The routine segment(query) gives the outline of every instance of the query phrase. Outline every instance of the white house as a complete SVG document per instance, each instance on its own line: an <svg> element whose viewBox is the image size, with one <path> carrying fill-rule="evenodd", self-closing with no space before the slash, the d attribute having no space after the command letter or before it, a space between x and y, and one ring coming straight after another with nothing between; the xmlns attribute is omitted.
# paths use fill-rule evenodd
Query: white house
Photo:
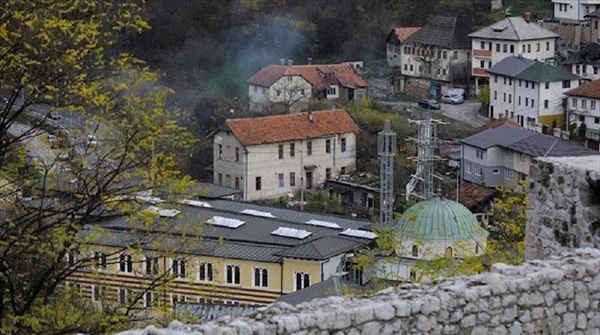
<svg viewBox="0 0 600 335"><path fill-rule="evenodd" d="M403 45L407 38L420 29L420 27L401 27L392 29L386 40L386 57L388 65L392 67L397 67L401 70L402 66L401 57L401 53Z"/></svg>
<svg viewBox="0 0 600 335"><path fill-rule="evenodd" d="M327 110L262 117L226 120L227 127L212 133L214 149L214 183L243 190L243 201L278 198L303 189L312 189L323 183L327 179L351 173L356 167L356 138L359 128L345 110Z"/></svg>
<svg viewBox="0 0 600 335"><path fill-rule="evenodd" d="M478 96L480 86L489 84L489 75L486 71L497 63L510 56L519 56L553 64L555 60L556 43L558 35L532 22L528 12L524 17L509 17L481 29L468 35L471 39L472 56L471 63L471 72Z"/></svg>
<svg viewBox="0 0 600 335"><path fill-rule="evenodd" d="M586 20L585 16L593 12L600 7L600 0L552 0L554 7L554 18L563 21L575 23L582 23Z"/></svg>
<svg viewBox="0 0 600 335"><path fill-rule="evenodd" d="M569 119L569 123L575 123L580 130L583 123L585 123L585 128L586 146L595 150L600 151L600 80L594 80L569 91L565 93L568 97L567 107Z"/></svg>
<svg viewBox="0 0 600 335"><path fill-rule="evenodd" d="M329 64L317 65L310 64L306 65L293 65L290 60L286 64L270 65L262 68L247 81L249 90L250 110L255 111L263 111L270 106L278 106L287 112L301 110L311 98L334 100L338 99L351 101L361 99L366 93L367 83L356 71L352 63Z"/></svg>
<svg viewBox="0 0 600 335"><path fill-rule="evenodd" d="M395 80L399 82L394 85L402 90L417 95L424 95L435 89L435 94L439 94L447 88L456 86L465 88L468 81L469 69L468 64L469 60L470 44L466 36L468 29L464 24L464 20L460 20L456 17L436 16L424 26L410 35L405 41L401 49L401 76Z"/></svg>
<svg viewBox="0 0 600 335"><path fill-rule="evenodd" d="M555 66L522 57L510 56L501 61L487 70L490 75L490 98L489 117L494 119L503 118L511 119L524 128L544 132L548 129L559 127L565 125L565 118L563 105L564 93L569 90L579 85L579 77Z"/></svg>
<svg viewBox="0 0 600 335"><path fill-rule="evenodd" d="M570 55L568 59L562 64L573 73L581 77L586 80L595 80L600 79L600 44L596 43L589 43L582 48L577 52Z"/></svg>

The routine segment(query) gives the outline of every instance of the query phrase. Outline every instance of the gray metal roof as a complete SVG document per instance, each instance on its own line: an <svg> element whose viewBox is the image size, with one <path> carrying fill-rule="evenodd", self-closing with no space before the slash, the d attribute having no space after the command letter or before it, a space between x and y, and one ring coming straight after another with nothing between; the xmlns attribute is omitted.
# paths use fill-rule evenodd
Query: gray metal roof
<svg viewBox="0 0 600 335"><path fill-rule="evenodd" d="M287 210L223 200L206 201L212 208L196 207L188 205L164 203L160 205L164 208L180 210L180 214L173 217L159 217L150 224L124 217L117 218L103 222L101 233L93 233L93 227L89 227L87 234L93 238L92 243L115 246L128 246L140 242L145 248L157 245L168 250L175 250L201 255L274 262L280 262L285 250L292 249L287 257L315 259L326 259L369 242L368 239L340 236L341 232L348 228L356 229L368 225L368 222ZM310 231L310 235L303 239L273 235L272 232L281 227ZM231 228L209 224L205 222L216 216L242 221L242 225L237 228ZM274 218L241 213L245 209L252 209L271 214ZM318 220L337 224L339 228L308 224L308 220ZM158 244L152 242L160 240Z"/></svg>
<svg viewBox="0 0 600 335"><path fill-rule="evenodd" d="M325 260L335 256L354 249L363 244L357 244L357 239L341 237L342 236L325 236L314 240L312 240L292 248L281 251L278 255L285 257L306 259Z"/></svg>
<svg viewBox="0 0 600 335"><path fill-rule="evenodd" d="M528 67L534 64L536 61L531 59L520 57L511 56L505 58L501 61L497 63L487 70L489 73L502 75L506 76L513 77Z"/></svg>
<svg viewBox="0 0 600 335"><path fill-rule="evenodd" d="M502 125L495 128L491 128L461 140L462 143L483 149L487 149L491 147L498 146L510 149L533 157L556 156L560 157L565 156L582 156L598 154L600 153L572 142L568 141L552 136L539 133L519 127L507 125Z"/></svg>
<svg viewBox="0 0 600 335"><path fill-rule="evenodd" d="M335 276L334 276L326 280L310 286L301 290L282 296L277 300L280 302L284 302L295 305L313 300L319 298L323 298L331 296L343 296L349 290L362 290L363 288L345 279Z"/></svg>
<svg viewBox="0 0 600 335"><path fill-rule="evenodd" d="M471 49L471 44L467 37L468 29L464 24L464 20L461 20L456 17L441 16L437 16L432 19L424 26L419 30L411 35L406 41L406 43L411 43L436 46L451 49Z"/></svg>
<svg viewBox="0 0 600 335"><path fill-rule="evenodd" d="M532 22L527 22L521 17L509 17L489 25L468 35L469 38L475 38L521 41L526 40L530 40L550 38L558 38L559 35Z"/></svg>

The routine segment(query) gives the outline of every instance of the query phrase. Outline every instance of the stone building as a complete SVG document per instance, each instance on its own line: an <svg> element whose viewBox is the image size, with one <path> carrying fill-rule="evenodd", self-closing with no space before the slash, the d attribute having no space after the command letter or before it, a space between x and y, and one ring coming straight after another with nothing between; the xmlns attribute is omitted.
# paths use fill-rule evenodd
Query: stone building
<svg viewBox="0 0 600 335"><path fill-rule="evenodd" d="M356 165L356 138L359 128L345 110L325 110L311 112L242 119L227 119L225 127L212 133L214 150L213 163L213 175L215 184L236 188L243 191L243 200L248 201L286 197L301 190L311 190L317 187L327 179L352 173Z"/></svg>

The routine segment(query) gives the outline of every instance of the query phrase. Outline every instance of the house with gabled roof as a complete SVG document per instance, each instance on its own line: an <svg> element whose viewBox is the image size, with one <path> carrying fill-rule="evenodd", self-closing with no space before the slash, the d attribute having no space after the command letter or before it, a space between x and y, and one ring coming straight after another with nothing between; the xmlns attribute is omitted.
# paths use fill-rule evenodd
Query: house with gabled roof
<svg viewBox="0 0 600 335"><path fill-rule="evenodd" d="M490 96L489 117L493 119L505 118L513 120L519 125L528 129L544 132L565 125L565 119L563 103L565 92L579 85L579 77L558 67L523 57L509 56L487 70L490 76Z"/></svg>
<svg viewBox="0 0 600 335"><path fill-rule="evenodd" d="M388 65L392 67L398 67L401 72L402 68L401 55L404 42L414 33L421 29L421 27L398 27L392 29L388 36L386 40L386 57Z"/></svg>
<svg viewBox="0 0 600 335"><path fill-rule="evenodd" d="M584 132L584 136L586 141L586 146L595 150L600 151L600 79L582 85L566 92L567 100L567 111L569 124L575 125L579 132Z"/></svg>
<svg viewBox="0 0 600 335"><path fill-rule="evenodd" d="M248 201L286 197L299 191L314 189L328 179L352 173L356 165L356 138L359 128L350 116L345 110L324 110L318 111L261 117L226 120L226 126L212 133L214 153L213 159L214 183L243 191L243 200Z"/></svg>
<svg viewBox="0 0 600 335"><path fill-rule="evenodd" d="M555 60L556 44L559 35L542 27L531 20L531 14L527 13L522 17L509 17L473 32L468 35L471 40L471 73L474 79L475 89L478 96L480 86L489 84L489 74L487 70L504 59L511 56L519 56L553 64Z"/></svg>
<svg viewBox="0 0 600 335"><path fill-rule="evenodd" d="M426 95L430 93L434 95L439 95L449 87L462 87L467 84L469 72L469 60L470 44L467 36L469 29L460 18L453 16L436 16L425 25L408 36L401 47L401 69L399 77L395 79L399 83L393 83L403 91L416 95Z"/></svg>
<svg viewBox="0 0 600 335"><path fill-rule="evenodd" d="M290 61L284 64L283 59L280 65L273 64L263 67L247 81L249 92L250 110L259 112L271 108L282 109L286 112L302 110L310 99L344 100L349 101L359 100L366 95L368 84L357 72L352 63L295 65Z"/></svg>

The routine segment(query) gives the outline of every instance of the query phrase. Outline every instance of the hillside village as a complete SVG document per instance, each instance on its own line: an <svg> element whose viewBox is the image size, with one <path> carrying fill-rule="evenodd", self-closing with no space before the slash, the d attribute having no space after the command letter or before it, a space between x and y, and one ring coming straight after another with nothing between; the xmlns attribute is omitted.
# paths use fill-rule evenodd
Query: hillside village
<svg viewBox="0 0 600 335"><path fill-rule="evenodd" d="M485 19L474 20L456 13L434 13L421 23L390 26L387 34L367 36L381 43L375 57L341 57L326 63L308 53L261 58L249 76L234 75L244 83L240 96L198 102L193 113L179 102L190 98L170 88L164 78L132 54L115 52L124 43L112 34L130 37L151 28L143 19L144 5L118 6L127 14L113 12L110 0L96 6L77 4L67 9L50 3L37 7L13 0L1 5L10 24L0 28L1 97L0 174L0 333L112 333L141 326L148 335L174 320L195 323L251 316L280 307L286 312L319 298L369 296L385 289L420 286L458 276L483 276L506 265L520 266L526 259L533 209L541 206L532 190L555 187L553 171L538 168L546 162L583 162L587 171L576 177L592 185L600 169L600 0L543 0L554 15L533 12L533 4L517 14L513 1L471 1L486 11ZM586 198L584 220L571 209L573 227L592 221L588 239L572 241L566 224L550 233L562 245L599 247L596 211L597 194ZM583 192L583 181L552 188L549 203ZM379 327L362 329L363 334L383 333ZM437 333L461 333L459 328L437 329ZM583 310L587 329L596 321ZM459 318L465 333L478 333ZM252 8L263 5L239 2L235 6ZM210 110L199 118L197 106ZM539 329L514 331L510 333L536 333ZM295 333L285 326L276 333ZM433 333L433 326L416 333ZM542 225L551 228L550 217Z"/></svg>

